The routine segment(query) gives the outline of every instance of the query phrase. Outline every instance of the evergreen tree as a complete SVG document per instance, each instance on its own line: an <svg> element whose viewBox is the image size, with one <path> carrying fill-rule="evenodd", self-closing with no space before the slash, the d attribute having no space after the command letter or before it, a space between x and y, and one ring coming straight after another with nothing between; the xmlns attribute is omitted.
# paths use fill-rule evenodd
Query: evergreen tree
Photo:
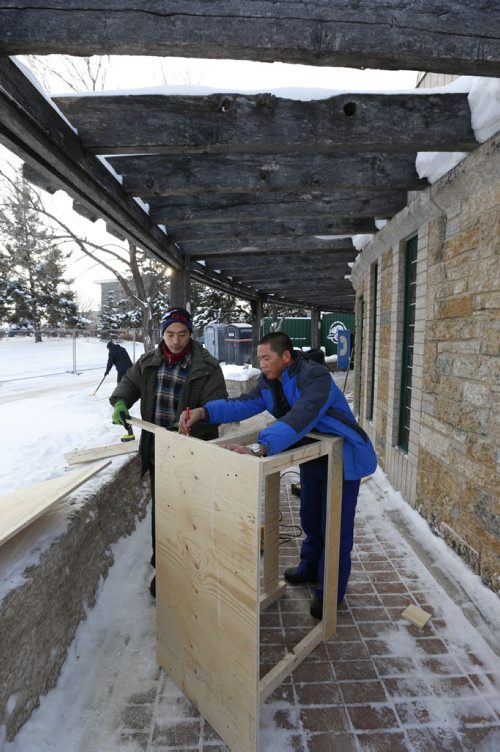
<svg viewBox="0 0 500 752"><path fill-rule="evenodd" d="M119 338L121 330L126 323L127 315L124 309L122 300L117 299L113 292L109 292L101 309L98 330L98 335L100 339L105 341Z"/></svg>
<svg viewBox="0 0 500 752"><path fill-rule="evenodd" d="M41 341L41 324L56 326L72 324L76 321L76 308L73 292L64 288L64 263L67 256L55 242L49 227L41 223L36 207L40 200L38 195L22 177L10 182L10 190L6 191L0 204L0 255L1 259L0 310L6 321L31 328L35 334L35 341Z"/></svg>
<svg viewBox="0 0 500 752"><path fill-rule="evenodd" d="M193 324L195 336L200 336L203 332L206 325L211 322L224 323L249 323L251 319L251 313L249 304L227 293L206 286L198 282L194 282L191 289L193 306Z"/></svg>

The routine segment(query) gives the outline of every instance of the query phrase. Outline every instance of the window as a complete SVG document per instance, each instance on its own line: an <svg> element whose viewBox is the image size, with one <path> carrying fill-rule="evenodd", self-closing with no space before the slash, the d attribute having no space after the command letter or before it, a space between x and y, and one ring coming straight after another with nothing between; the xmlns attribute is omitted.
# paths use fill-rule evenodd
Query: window
<svg viewBox="0 0 500 752"><path fill-rule="evenodd" d="M374 263L371 268L371 277L370 281L371 295L370 321L371 325L370 350L368 395L366 417L369 421L373 419L375 384L375 359L376 349L377 327L377 301L378 283L377 279L378 275L378 263Z"/></svg>
<svg viewBox="0 0 500 752"><path fill-rule="evenodd" d="M356 322L355 353L355 358L356 362L355 367L355 396L354 407L356 415L360 415L361 385L361 377L363 364L362 361L363 335L364 307L364 298L362 294L357 299Z"/></svg>
<svg viewBox="0 0 500 752"><path fill-rule="evenodd" d="M417 240L416 236L407 241L405 250L404 265L404 308L403 341L401 383L398 440L398 445L404 451L408 453L410 427L414 341L416 294Z"/></svg>

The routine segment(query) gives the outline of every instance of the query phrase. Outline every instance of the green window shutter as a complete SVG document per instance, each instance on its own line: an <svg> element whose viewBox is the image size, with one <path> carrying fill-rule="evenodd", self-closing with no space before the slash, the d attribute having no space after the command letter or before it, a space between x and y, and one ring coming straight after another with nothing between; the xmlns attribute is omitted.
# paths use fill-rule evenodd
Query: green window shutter
<svg viewBox="0 0 500 752"><path fill-rule="evenodd" d="M410 427L412 384L412 378L414 347L415 314L416 300L416 278L418 237L416 236L407 241L405 251L405 266L404 275L405 279L404 300L404 310L402 364L401 380L398 445L403 451L408 452Z"/></svg>
<svg viewBox="0 0 500 752"><path fill-rule="evenodd" d="M375 361L376 347L377 325L377 318L378 270L378 264L374 263L371 270L372 275L371 318L372 333L370 345L370 359L369 363L370 373L370 385L368 397L367 410L366 419L373 420L374 398L375 376Z"/></svg>

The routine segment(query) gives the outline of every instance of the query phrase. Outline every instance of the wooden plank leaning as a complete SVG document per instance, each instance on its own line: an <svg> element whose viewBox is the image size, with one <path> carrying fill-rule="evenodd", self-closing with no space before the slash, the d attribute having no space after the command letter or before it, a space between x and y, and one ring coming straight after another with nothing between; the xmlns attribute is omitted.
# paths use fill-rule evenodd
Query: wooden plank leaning
<svg viewBox="0 0 500 752"><path fill-rule="evenodd" d="M64 475L5 494L0 497L0 546L44 513L53 505L62 499L110 464L110 460L93 465L88 468L75 470Z"/></svg>
<svg viewBox="0 0 500 752"><path fill-rule="evenodd" d="M64 455L67 465L71 465L109 458L138 451L139 445L139 441L129 441L116 444L112 444L72 451Z"/></svg>

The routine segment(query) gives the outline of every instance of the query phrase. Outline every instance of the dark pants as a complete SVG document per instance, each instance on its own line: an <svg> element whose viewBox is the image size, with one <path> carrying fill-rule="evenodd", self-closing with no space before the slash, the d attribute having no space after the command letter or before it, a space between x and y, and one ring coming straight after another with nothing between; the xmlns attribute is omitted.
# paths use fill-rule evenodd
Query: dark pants
<svg viewBox="0 0 500 752"><path fill-rule="evenodd" d="M323 587L325 556L326 508L327 490L327 478L328 460L326 456L300 465L301 500L300 513L302 527L306 536L301 547L301 566L313 569L317 567L318 581L316 593L319 597L323 597ZM337 598L339 604L345 594L351 568L351 552L353 544L354 520L360 480L344 480L342 488L342 504L339 561L338 591Z"/></svg>

